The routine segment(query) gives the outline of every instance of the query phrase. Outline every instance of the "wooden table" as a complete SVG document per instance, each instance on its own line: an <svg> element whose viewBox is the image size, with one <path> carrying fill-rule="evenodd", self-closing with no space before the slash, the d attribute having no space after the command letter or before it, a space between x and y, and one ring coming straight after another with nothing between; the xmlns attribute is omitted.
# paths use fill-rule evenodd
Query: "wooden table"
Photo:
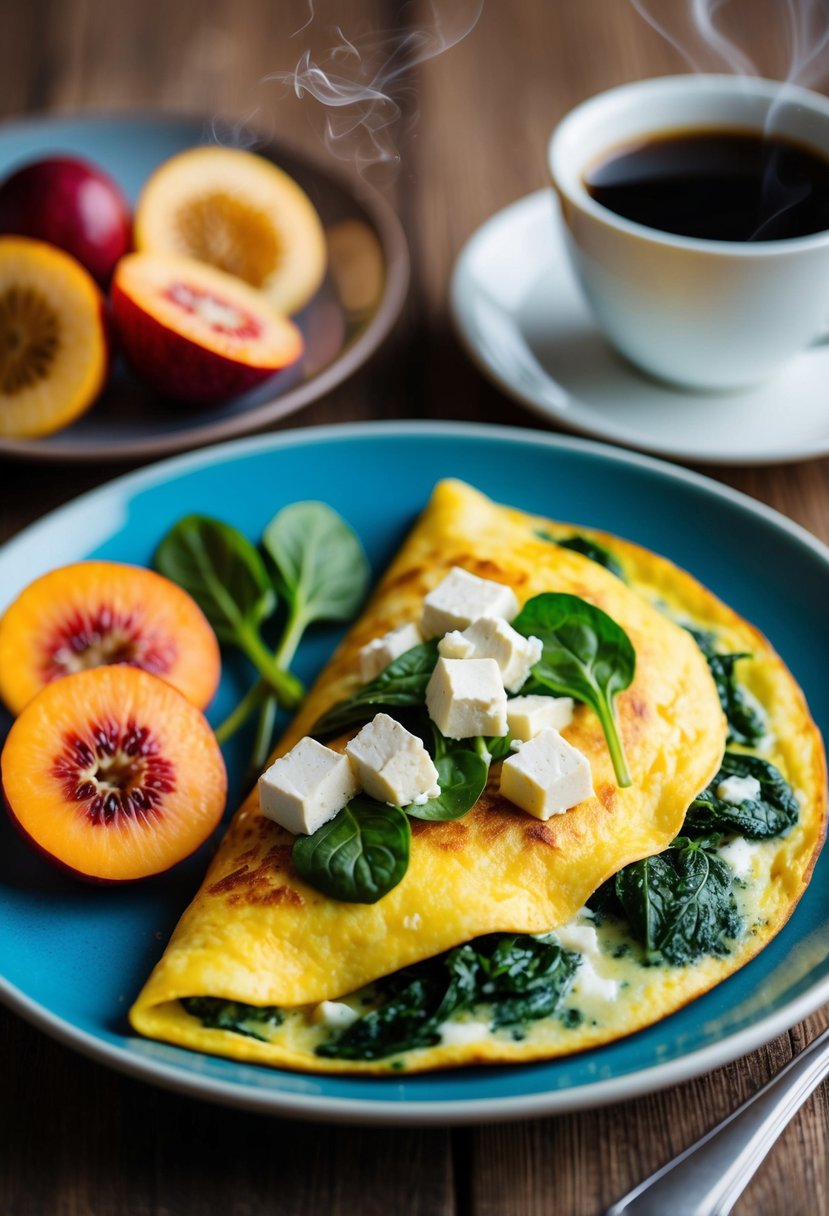
<svg viewBox="0 0 829 1216"><path fill-rule="evenodd" d="M542 1216L596 1213L748 1096L829 1022L823 1011L744 1060L701 1079L627 1104L569 1116L476 1129L366 1130L295 1124L200 1104L125 1078L67 1050L0 1009L0 1211L6 1216L187 1216L216 1212L225 1216L359 1214L363 1216ZM386 187L408 230L415 270L408 308L392 342L360 375L285 425L409 416L487 420L534 427L539 421L485 384L458 349L446 313L450 267L465 238L492 212L545 183L544 150L549 129L573 103L616 82L685 69L685 61L621 0L491 0L475 29L461 44L412 71L402 105L410 133L401 144L400 175ZM291 68L307 45L317 55L336 40L336 23L351 38L395 27L399 5L368 0L321 4L316 20L290 40L310 15L304 0L0 0L0 116L55 109L157 107L248 119L326 161L308 103L296 101L266 75ZM742 1215L827 1211L827 1099L822 1090L794 1120L736 1209ZM77 494L123 471L125 466L59 468L0 462L0 537L6 537ZM704 470L779 509L829 542L829 460L785 467ZM737 0L733 27L766 75L786 74L786 48L771 17L780 0ZM660 0L659 13L674 30L684 29L685 4ZM460 25L474 3L442 3L446 30ZM414 22L428 22L431 5L415 2L408 9ZM703 53L703 66L721 66Z"/></svg>

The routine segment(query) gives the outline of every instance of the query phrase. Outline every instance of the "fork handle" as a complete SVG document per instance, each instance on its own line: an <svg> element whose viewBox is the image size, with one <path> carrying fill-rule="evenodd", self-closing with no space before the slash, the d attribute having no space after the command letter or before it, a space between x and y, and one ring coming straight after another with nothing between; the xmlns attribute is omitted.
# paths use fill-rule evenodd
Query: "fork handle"
<svg viewBox="0 0 829 1216"><path fill-rule="evenodd" d="M608 1209L606 1216L703 1216L726 1216L783 1130L801 1106L829 1072L829 1032L828 1028L797 1055L756 1093L718 1125Z"/></svg>

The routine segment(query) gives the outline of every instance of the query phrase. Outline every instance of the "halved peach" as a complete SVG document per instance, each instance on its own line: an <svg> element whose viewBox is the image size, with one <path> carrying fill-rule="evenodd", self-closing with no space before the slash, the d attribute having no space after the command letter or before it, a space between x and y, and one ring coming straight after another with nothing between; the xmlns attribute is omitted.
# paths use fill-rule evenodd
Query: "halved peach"
<svg viewBox="0 0 829 1216"><path fill-rule="evenodd" d="M72 256L48 244L23 237L0 237L0 436L16 438L44 436L67 425L90 408L104 385L108 369L108 348L103 298L93 279Z"/></svg>
<svg viewBox="0 0 829 1216"><path fill-rule="evenodd" d="M140 196L135 213L134 236L136 249L196 257L261 289L278 312L289 315L299 310L317 290L325 274L326 248L323 227L313 204L293 179L268 160L249 151L217 147L199 147L180 153L163 164L150 178Z"/></svg>
<svg viewBox="0 0 829 1216"><path fill-rule="evenodd" d="M221 752L203 714L167 683L137 668L115 666L91 669L49 684L31 701L13 724L0 758L3 788L11 816L24 835L50 860L79 877L100 882L129 881L160 873L190 855L218 825L226 800L226 774Z"/></svg>
<svg viewBox="0 0 829 1216"><path fill-rule="evenodd" d="M303 351L302 334L292 322L274 312L263 295L232 276L190 258L138 253L125 256L117 265L112 288L113 317L122 348L137 375L161 393L194 404L212 404L248 390L297 360Z"/></svg>
<svg viewBox="0 0 829 1216"><path fill-rule="evenodd" d="M214 631L192 597L169 579L141 567L106 561L84 561L53 570L30 583L0 618L0 695L12 713L18 713L45 685L70 674L106 664L128 664L164 678L198 707L205 708L215 692L220 676L220 652Z"/></svg>

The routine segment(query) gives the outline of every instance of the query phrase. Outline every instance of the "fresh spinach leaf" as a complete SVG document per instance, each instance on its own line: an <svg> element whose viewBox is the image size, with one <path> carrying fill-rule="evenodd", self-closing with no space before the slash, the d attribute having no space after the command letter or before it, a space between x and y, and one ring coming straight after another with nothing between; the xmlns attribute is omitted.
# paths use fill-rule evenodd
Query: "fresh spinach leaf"
<svg viewBox="0 0 829 1216"><path fill-rule="evenodd" d="M687 813L683 830L687 833L733 832L752 840L768 839L786 831L796 823L799 815L799 805L790 786L781 773L774 765L758 757L726 751L720 770L710 784L692 803ZM749 798L736 805L717 797L717 789L722 782L731 776L755 778L761 789L755 798Z"/></svg>
<svg viewBox="0 0 829 1216"><path fill-rule="evenodd" d="M353 726L369 721L377 712L424 706L426 689L438 658L438 640L434 639L417 645L395 660L374 680L363 686L351 697L335 705L316 722L311 732L316 737L329 737Z"/></svg>
<svg viewBox="0 0 829 1216"><path fill-rule="evenodd" d="M321 620L338 621L350 619L363 601L370 581L370 568L360 541L346 522L326 504L312 501L294 503L280 510L264 530L261 544L275 565L277 589L288 605L289 619L278 657L284 662L294 655L295 642L310 623Z"/></svg>
<svg viewBox="0 0 829 1216"><path fill-rule="evenodd" d="M362 1060L375 1059L439 1043L441 1025L455 1014L486 1004L493 1027L513 1026L550 1015L555 1011L572 983L580 957L563 949L551 934L544 937L499 934L481 938L379 981L375 986L381 1002L349 1027L315 1049L323 1057Z"/></svg>
<svg viewBox="0 0 829 1216"><path fill-rule="evenodd" d="M192 514L184 517L164 536L155 553L155 566L161 573L184 588L197 602L222 642L236 645L245 653L286 708L296 708L304 693L304 687L289 671L283 670L263 642L259 630L262 623L274 610L276 598L263 560L255 548L239 530L211 517Z"/></svg>
<svg viewBox="0 0 829 1216"><path fill-rule="evenodd" d="M199 997L183 998L181 1002L187 1013L196 1018L207 1028L226 1030L267 1042L269 1037L256 1028L263 1025L275 1029L284 1021L284 1011L277 1006L265 1006L261 1007L223 999L205 996Z"/></svg>
<svg viewBox="0 0 829 1216"><path fill-rule="evenodd" d="M602 724L618 784L627 787L631 781L614 713L614 699L617 693L629 686L635 674L635 651L626 633L609 615L581 598L566 593L544 593L529 600L511 625L525 637L536 636L543 642L543 653L521 693L549 693L572 696L590 705Z"/></svg>
<svg viewBox="0 0 829 1216"><path fill-rule="evenodd" d="M738 661L752 658L751 653L719 653L716 649L716 640L712 633L687 627L706 659L717 689L722 708L729 725L728 742L749 746L758 742L766 733L765 723L761 715L748 699L744 689L737 683L734 669Z"/></svg>
<svg viewBox="0 0 829 1216"><path fill-rule="evenodd" d="M675 965L686 965L705 955L723 956L729 952L728 940L740 933L741 922L732 891L733 873L727 862L717 855L712 841L680 837L664 852L625 867L616 875L615 889L634 937L641 942L651 960L661 958Z"/></svg>
<svg viewBox="0 0 829 1216"><path fill-rule="evenodd" d="M293 864L300 877L317 890L339 901L370 904L378 900L401 881L408 868L411 832L407 816L400 810L363 797L353 799L331 820L311 835L296 837L292 851Z"/></svg>
<svg viewBox="0 0 829 1216"><path fill-rule="evenodd" d="M536 534L543 539L549 540L564 548L574 551L588 558L604 568L622 580L627 581L623 569L614 555L603 545L580 534L575 534L565 539L557 539L552 534L541 529Z"/></svg>
<svg viewBox="0 0 829 1216"><path fill-rule="evenodd" d="M488 775L488 765L480 755L466 747L455 745L443 749L434 759L439 776L440 795L422 804L410 804L405 809L407 816L428 821L442 821L458 819L472 809L486 786Z"/></svg>

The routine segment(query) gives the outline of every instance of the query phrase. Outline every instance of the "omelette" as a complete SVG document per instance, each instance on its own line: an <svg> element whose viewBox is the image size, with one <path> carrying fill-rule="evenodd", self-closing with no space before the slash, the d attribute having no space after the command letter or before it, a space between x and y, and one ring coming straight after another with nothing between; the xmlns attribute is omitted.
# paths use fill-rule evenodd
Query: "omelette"
<svg viewBox="0 0 829 1216"><path fill-rule="evenodd" d="M797 684L765 638L687 573L631 542L502 507L460 481L442 481L362 613L321 674L275 753L283 757L361 689L359 652L390 630L418 619L424 598L454 567L511 588L520 606L547 592L568 593L602 610L624 630L636 653L635 676L616 696L615 714L631 781L619 783L602 726L589 704L578 704L562 735L589 760L593 792L566 812L542 821L522 811L499 791L504 754L493 758L485 788L467 814L447 822L412 819L409 865L401 881L373 903L345 902L308 885L292 862L293 835L260 812L256 790L236 813L204 880L129 1014L134 1030L153 1038L236 1059L308 1071L382 1073L552 1058L606 1043L665 1017L742 966L780 930L806 886L826 829L826 771L822 742ZM324 742L341 752L357 730L356 724Z"/></svg>

